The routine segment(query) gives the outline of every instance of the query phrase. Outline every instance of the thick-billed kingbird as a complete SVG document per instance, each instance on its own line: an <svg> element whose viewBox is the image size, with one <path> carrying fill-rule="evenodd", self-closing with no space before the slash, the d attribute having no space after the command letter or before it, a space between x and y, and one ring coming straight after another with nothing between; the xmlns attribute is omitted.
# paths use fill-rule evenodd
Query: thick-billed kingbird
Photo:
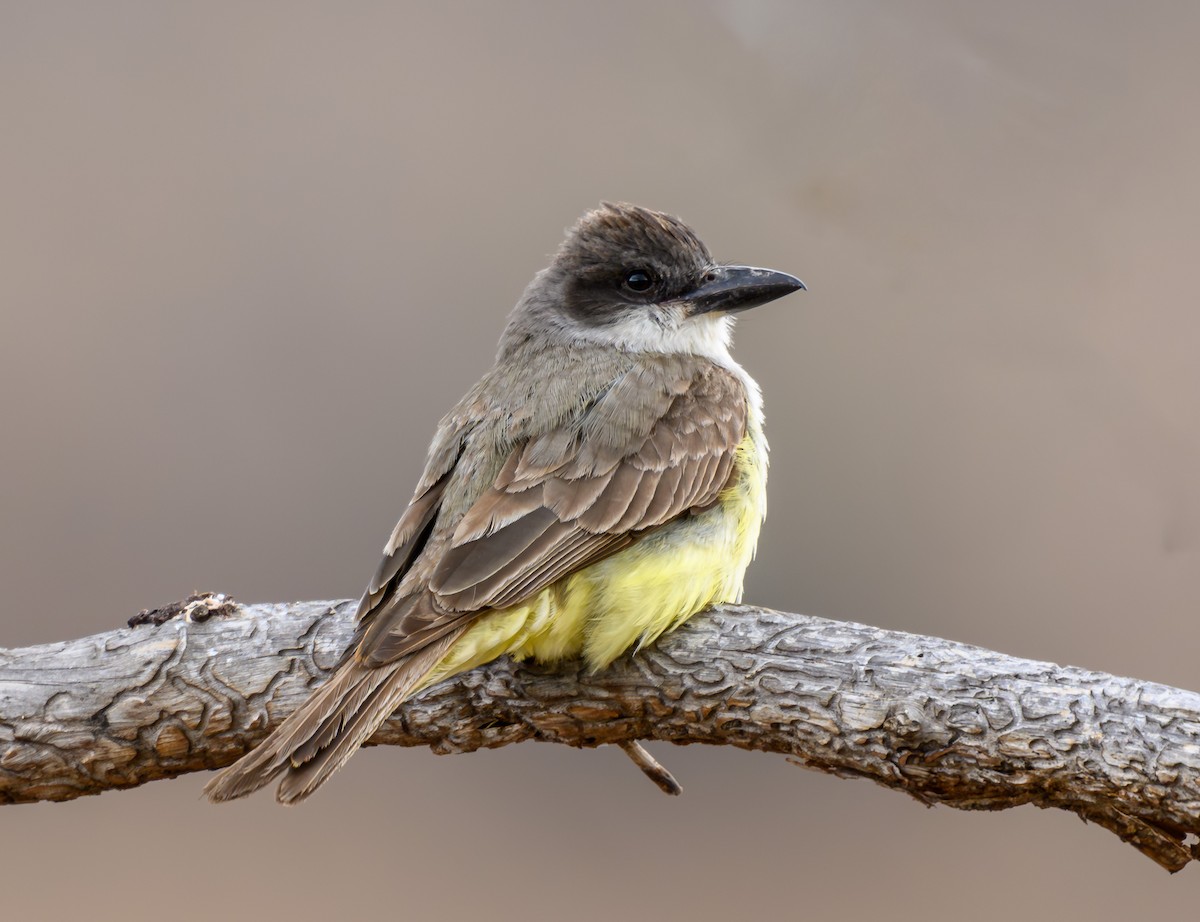
<svg viewBox="0 0 1200 922"><path fill-rule="evenodd" d="M767 463L760 390L729 352L733 315L805 287L799 279L778 271L716 263L696 234L675 217L627 204L606 204L584 216L568 233L549 267L536 275L508 320L494 366L439 424L417 487L357 608L357 634L336 672L254 750L215 777L205 790L214 801L242 797L282 775L277 798L286 804L306 798L349 758L404 701L435 683L506 654L548 662L581 655L591 670L603 669L625 651L646 645L709 605L739 601L765 512Z"/></svg>

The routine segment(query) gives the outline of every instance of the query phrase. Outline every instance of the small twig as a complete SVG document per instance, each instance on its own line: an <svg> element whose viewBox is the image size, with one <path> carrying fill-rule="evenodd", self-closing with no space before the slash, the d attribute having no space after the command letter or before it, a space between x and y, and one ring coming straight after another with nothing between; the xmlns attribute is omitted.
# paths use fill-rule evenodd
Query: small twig
<svg viewBox="0 0 1200 922"><path fill-rule="evenodd" d="M678 795L682 793L682 787L672 774L647 751L639 742L630 740L618 743L619 746L648 778L652 781L665 793L669 795Z"/></svg>

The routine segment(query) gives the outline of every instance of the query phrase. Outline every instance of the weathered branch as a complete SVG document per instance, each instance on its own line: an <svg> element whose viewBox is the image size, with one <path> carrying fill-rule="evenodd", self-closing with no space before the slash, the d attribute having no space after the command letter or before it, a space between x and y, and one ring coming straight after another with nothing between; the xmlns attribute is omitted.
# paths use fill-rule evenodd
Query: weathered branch
<svg viewBox="0 0 1200 922"><path fill-rule="evenodd" d="M635 740L721 744L788 754L796 763L842 776L865 777L928 803L991 811L1027 803L1066 809L1111 830L1168 869L1177 871L1200 853L1200 695L1162 685L1011 657L944 640L756 608L730 606L697 617L649 649L593 676L573 664L552 669L502 660L436 687L403 707L373 739L376 744L428 745L440 753L463 752L533 739L584 747L615 743L638 756ZM62 800L228 764L258 741L324 679L351 634L352 602L238 606L210 596L141 620L154 623L62 643L0 652L0 803ZM662 768L651 760L638 763L651 774Z"/></svg>

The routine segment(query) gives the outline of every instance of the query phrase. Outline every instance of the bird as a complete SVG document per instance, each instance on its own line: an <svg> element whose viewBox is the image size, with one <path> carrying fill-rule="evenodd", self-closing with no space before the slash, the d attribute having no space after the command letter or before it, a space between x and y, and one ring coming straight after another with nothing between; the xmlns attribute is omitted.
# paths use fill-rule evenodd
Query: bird
<svg viewBox="0 0 1200 922"><path fill-rule="evenodd" d="M536 274L508 318L493 366L439 423L419 482L358 605L354 637L331 677L257 746L211 779L204 792L214 802L243 797L279 778L276 798L285 805L302 801L328 780L402 703L437 683L505 655L549 663L580 656L589 670L602 670L627 651L640 649L712 604L739 602L766 510L767 452L760 387L730 354L733 316L806 287L799 278L775 270L717 263L694 231L675 216L627 203L603 203L571 226L547 268Z"/></svg>

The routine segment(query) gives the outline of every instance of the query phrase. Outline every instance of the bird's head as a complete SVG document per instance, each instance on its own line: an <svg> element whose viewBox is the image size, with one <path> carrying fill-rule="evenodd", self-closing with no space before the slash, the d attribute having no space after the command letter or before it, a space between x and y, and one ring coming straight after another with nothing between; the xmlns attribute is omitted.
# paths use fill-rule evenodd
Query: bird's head
<svg viewBox="0 0 1200 922"><path fill-rule="evenodd" d="M727 349L731 315L774 300L806 286L796 277L769 269L718 264L695 233L677 218L634 205L605 203L584 215L568 232L550 267L536 278L517 312L536 316L540 323L571 339L634 351L677 352L704 354Z"/></svg>

